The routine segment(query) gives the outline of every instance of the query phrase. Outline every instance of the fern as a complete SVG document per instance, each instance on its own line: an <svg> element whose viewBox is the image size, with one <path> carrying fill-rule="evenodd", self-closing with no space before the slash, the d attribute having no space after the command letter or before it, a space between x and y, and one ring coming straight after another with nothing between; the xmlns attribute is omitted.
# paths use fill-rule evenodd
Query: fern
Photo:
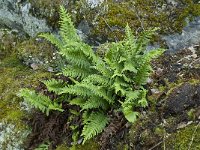
<svg viewBox="0 0 200 150"><path fill-rule="evenodd" d="M106 126L108 122L108 118L107 117L104 113L98 112L93 112L89 115L87 115L83 118L84 120L84 127L82 131L82 135L84 138L84 139L83 143L89 139L90 139L99 133L101 133Z"/></svg>
<svg viewBox="0 0 200 150"><path fill-rule="evenodd" d="M47 86L48 90L60 95L61 99L66 96L73 97L73 99L69 100L69 104L79 106L82 112L83 124L82 136L84 137L83 144L87 140L102 132L105 127L108 123L110 118L107 114L108 109L117 109L122 111L126 119L130 122L134 122L139 114L139 112L134 111L136 107L145 107L148 105L146 97L147 90L142 87L146 82L149 75L152 71L152 68L150 64L151 60L159 56L163 51L162 49L158 49L147 52L146 47L151 37L157 29L152 29L145 31L138 37L134 36L128 24L125 29L125 38L123 41L110 43L104 57L103 58L95 54L92 47L82 41L77 34L69 15L61 5L60 12L60 28L59 37L52 34L44 33L40 35L42 37L46 39L56 46L59 50L59 53L64 57L68 64L62 68L61 74L70 78L72 82L71 84L65 83L62 81L53 79L42 82ZM32 91L27 90L23 90L20 95L37 108L48 114L49 110L56 110L63 111L60 105L52 102L49 98L40 94L37 94Z"/></svg>
<svg viewBox="0 0 200 150"><path fill-rule="evenodd" d="M73 23L72 23L70 15L68 14L63 6L61 6L60 9L60 33L62 37L62 39L65 44L66 41L64 40L72 39L74 41L80 41L80 39L78 35L76 33L76 29L74 27Z"/></svg>
<svg viewBox="0 0 200 150"><path fill-rule="evenodd" d="M35 91L27 89L23 89L21 90L20 91L19 96L24 98L25 102L26 101L43 112L43 113L45 112L47 116L49 115L49 111L51 110L64 111L62 108L63 107L55 102L52 102L48 97L41 94L36 94Z"/></svg>
<svg viewBox="0 0 200 150"><path fill-rule="evenodd" d="M58 80L53 79L44 81L43 82L47 87L49 91L52 91L56 93L57 94L58 94L63 90L61 89L65 86L64 85L62 80Z"/></svg>

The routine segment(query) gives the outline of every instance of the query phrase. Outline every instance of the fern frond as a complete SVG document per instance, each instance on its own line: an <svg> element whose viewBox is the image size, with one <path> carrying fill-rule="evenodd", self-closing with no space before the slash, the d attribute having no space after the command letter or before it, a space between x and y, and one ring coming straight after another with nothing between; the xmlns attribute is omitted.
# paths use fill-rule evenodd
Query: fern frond
<svg viewBox="0 0 200 150"><path fill-rule="evenodd" d="M107 86L107 87L110 86L111 82L110 84L110 79L101 75L95 74L93 74L88 76L82 80L83 83L88 84L98 85Z"/></svg>
<svg viewBox="0 0 200 150"><path fill-rule="evenodd" d="M132 107L128 108L127 106L123 111L125 111L123 113L126 119L130 122L134 123L136 121L137 117L139 114L139 113L132 110Z"/></svg>
<svg viewBox="0 0 200 150"><path fill-rule="evenodd" d="M71 100L70 99L70 104L73 105L77 105L81 107L85 104L86 100L82 99L84 98L78 97L76 98L75 98Z"/></svg>
<svg viewBox="0 0 200 150"><path fill-rule="evenodd" d="M90 68L81 68L77 66L73 66L69 65L68 66L62 69L62 73L63 75L75 78L79 78L82 79L90 75L91 73L89 69Z"/></svg>
<svg viewBox="0 0 200 150"><path fill-rule="evenodd" d="M52 34L47 33L43 33L39 35L39 37L43 37L44 38L50 42L52 42L50 43L54 45L60 50L63 48L63 44L61 40L59 38Z"/></svg>
<svg viewBox="0 0 200 150"><path fill-rule="evenodd" d="M63 6L61 6L60 9L60 22L59 20L60 26L60 32L61 36L64 41L70 38L71 39L75 41L81 41L78 35L77 34L76 30L71 20L71 18L69 14L67 12Z"/></svg>
<svg viewBox="0 0 200 150"><path fill-rule="evenodd" d="M110 68L111 67L107 66L105 62L100 59L98 61L97 59L95 66L92 66L90 67L96 70L104 76L110 78L108 77L112 76L113 72Z"/></svg>
<svg viewBox="0 0 200 150"><path fill-rule="evenodd" d="M106 100L111 104L114 102L114 99L110 96L107 94L107 88L101 86L97 86L90 84L84 84L84 83L77 86L87 89L91 91L91 95L99 96L100 97Z"/></svg>
<svg viewBox="0 0 200 150"><path fill-rule="evenodd" d="M128 24L127 24L125 28L125 40L131 42L129 43L134 43L135 39L135 36L133 34L131 29Z"/></svg>
<svg viewBox="0 0 200 150"><path fill-rule="evenodd" d="M86 110L96 108L101 108L105 110L108 108L109 104L108 102L100 97L94 96L93 96L90 98L81 106L82 110Z"/></svg>
<svg viewBox="0 0 200 150"><path fill-rule="evenodd" d="M133 106L136 106L138 102L136 101L140 98L141 92L141 90L136 90L134 91L126 91L126 98L124 102L121 102L121 105L123 113L125 117L129 122L133 122L135 121L138 114L138 113L133 111Z"/></svg>
<svg viewBox="0 0 200 150"><path fill-rule="evenodd" d="M151 41L150 40L155 33L158 29L159 28L151 28L153 29L146 30L142 32L138 40L137 41L136 53L137 52L136 54L140 54L142 52L146 50L146 48L147 44Z"/></svg>
<svg viewBox="0 0 200 150"><path fill-rule="evenodd" d="M137 73L135 77L134 76L134 80L136 84L137 85L143 85L147 83L147 78L148 78L151 71L152 71L152 67L147 63L149 62L145 62L139 66L141 67L139 68Z"/></svg>
<svg viewBox="0 0 200 150"><path fill-rule="evenodd" d="M147 92L148 91L143 88L141 92L141 97L139 101L138 102L139 105L143 107L149 106L148 105L146 97L147 93Z"/></svg>
<svg viewBox="0 0 200 150"><path fill-rule="evenodd" d="M75 85L70 85L72 86L67 86L62 89L62 92L59 93L62 94L66 93L79 96L84 97L92 96L91 95L92 93L90 92L92 91L84 87Z"/></svg>
<svg viewBox="0 0 200 150"><path fill-rule="evenodd" d="M89 116L87 115L88 116L84 118L85 122L84 120L84 126L82 132L81 136L82 135L84 137L83 144L88 140L100 133L101 133L108 123L108 118L104 113L98 112L92 112Z"/></svg>
<svg viewBox="0 0 200 150"><path fill-rule="evenodd" d="M49 91L53 91L54 92L57 94L58 94L63 90L61 89L65 86L62 80L51 79L51 80L42 81L47 87Z"/></svg>
<svg viewBox="0 0 200 150"><path fill-rule="evenodd" d="M19 93L19 96L24 98L25 101L29 103L36 108L37 108L43 112L45 112L47 116L49 115L49 111L52 110L57 110L62 112L65 110L63 110L61 105L57 104L56 102L52 102L49 97L45 96L41 94L36 94L36 92L32 90L26 89L21 89Z"/></svg>
<svg viewBox="0 0 200 150"><path fill-rule="evenodd" d="M63 57L64 55L66 59L69 63L70 62L71 65L81 67L81 68L85 67L85 68L89 66L91 66L91 62L89 61L87 57L86 57L82 54L79 52L60 52L60 53Z"/></svg>

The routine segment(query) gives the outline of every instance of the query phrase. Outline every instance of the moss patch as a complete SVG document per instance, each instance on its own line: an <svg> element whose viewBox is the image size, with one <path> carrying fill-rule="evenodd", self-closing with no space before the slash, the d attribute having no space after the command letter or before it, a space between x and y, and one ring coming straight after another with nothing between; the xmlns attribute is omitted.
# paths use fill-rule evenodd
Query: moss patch
<svg viewBox="0 0 200 150"><path fill-rule="evenodd" d="M20 127L23 124L20 119L25 116L24 112L21 110L21 106L20 104L21 100L17 97L17 93L20 89L21 88L25 87L34 88L38 85L38 82L40 79L49 77L50 75L49 73L41 72L33 72L33 70L22 65L15 55L11 55L11 56L6 58L2 61L0 61L0 109L1 113L0 118L0 122L5 121L10 123L14 123L16 125Z"/></svg>
<svg viewBox="0 0 200 150"><path fill-rule="evenodd" d="M192 19L195 16L200 16L200 8L199 4L193 3L193 0L187 0L179 1L174 5L163 0L158 0L155 4L155 0L147 0L149 1L137 0L133 1L127 0L123 0L119 2L117 1L113 2L113 0L108 0L103 3L100 8L87 10L91 13L83 13L79 10L83 10L81 8L77 11L79 16L82 16L82 19L84 19L91 23L94 27L91 32L91 36L95 38L96 37L102 40L121 40L124 36L124 30L123 30L127 23L128 23L131 28L135 31L139 32L145 29L152 27L159 27L160 29L159 33L165 34L177 32L180 32L186 24L186 18ZM154 40L159 41L159 37L156 36Z"/></svg>
<svg viewBox="0 0 200 150"><path fill-rule="evenodd" d="M195 150L200 149L200 126L196 124L195 124L187 126L183 129L179 130L171 135L166 139L165 147L168 149L178 150L182 150L189 149L189 146L191 150ZM163 147L164 149L164 146Z"/></svg>
<svg viewBox="0 0 200 150"><path fill-rule="evenodd" d="M53 45L48 42L47 41L42 39L37 38L35 39L29 39L22 42L18 44L17 45L16 50L17 48L17 52L19 59L23 60L23 61L26 65L33 66L31 67L35 70L39 69L42 70L46 70L50 67L55 68L59 66L59 61L60 63L61 59Z"/></svg>
<svg viewBox="0 0 200 150"><path fill-rule="evenodd" d="M98 150L100 148L98 143L96 141L92 140L91 140L87 142L83 145L77 145L76 150Z"/></svg>

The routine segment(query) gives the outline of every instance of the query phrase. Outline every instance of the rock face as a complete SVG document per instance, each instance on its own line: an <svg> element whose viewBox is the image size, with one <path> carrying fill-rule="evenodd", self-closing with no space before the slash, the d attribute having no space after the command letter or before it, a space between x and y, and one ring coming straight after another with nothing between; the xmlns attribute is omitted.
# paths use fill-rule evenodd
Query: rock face
<svg viewBox="0 0 200 150"><path fill-rule="evenodd" d="M29 4L27 0L24 2L19 1L21 0L15 1L17 0L1 0L0 3L0 27L6 27L12 29L16 29L22 33L32 37L37 35L37 33L41 32L50 31L50 29L47 25L45 20L38 19L32 16L29 12L29 11L31 7L30 2Z"/></svg>
<svg viewBox="0 0 200 150"><path fill-rule="evenodd" d="M163 37L163 38L166 42L167 46L168 46L170 51L174 51L188 47L193 45L198 44L200 43L200 17L196 17L193 22L188 23L188 24L183 30L181 34L177 33L172 35L166 36Z"/></svg>

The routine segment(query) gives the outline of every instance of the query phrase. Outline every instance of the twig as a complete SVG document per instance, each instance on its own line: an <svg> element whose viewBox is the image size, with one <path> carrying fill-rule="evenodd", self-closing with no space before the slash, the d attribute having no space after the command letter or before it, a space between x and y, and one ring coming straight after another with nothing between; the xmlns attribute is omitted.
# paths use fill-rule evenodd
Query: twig
<svg viewBox="0 0 200 150"><path fill-rule="evenodd" d="M152 150L164 142L162 141L161 141L155 145L148 150Z"/></svg>
<svg viewBox="0 0 200 150"><path fill-rule="evenodd" d="M189 146L188 150L190 150L191 147L195 136L197 130L199 126L200 122L199 121L193 133L191 141L189 144Z"/></svg>

